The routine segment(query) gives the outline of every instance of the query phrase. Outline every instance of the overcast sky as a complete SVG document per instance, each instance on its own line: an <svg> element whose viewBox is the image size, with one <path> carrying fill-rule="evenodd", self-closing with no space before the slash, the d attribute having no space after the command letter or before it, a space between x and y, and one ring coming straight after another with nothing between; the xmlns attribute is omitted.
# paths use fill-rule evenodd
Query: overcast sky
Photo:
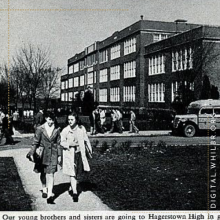
<svg viewBox="0 0 220 220"><path fill-rule="evenodd" d="M11 58L19 47L25 43L39 44L43 47L50 47L53 61L57 66L65 68L67 64L67 59L80 52L95 41L102 40L109 36L118 29L118 31L134 23L140 19L140 15L144 15L144 19L149 20L172 21L179 19L185 19L190 23L208 24L215 25L220 25L220 0L10 0L9 5L11 9L125 9L125 11L33 11L19 11L11 10L9 14L9 25L10 29L9 42L9 57ZM2 63L4 59L7 63L8 51L8 11L4 10L0 10L0 45L1 49L0 58ZM0 0L0 9L8 9L8 0Z"/></svg>

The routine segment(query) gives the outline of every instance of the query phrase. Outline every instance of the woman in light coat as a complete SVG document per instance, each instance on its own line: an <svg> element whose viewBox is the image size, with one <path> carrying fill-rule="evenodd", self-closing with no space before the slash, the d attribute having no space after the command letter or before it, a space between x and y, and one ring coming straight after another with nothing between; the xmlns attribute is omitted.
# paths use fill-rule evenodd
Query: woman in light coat
<svg viewBox="0 0 220 220"><path fill-rule="evenodd" d="M54 204L54 198L52 193L54 181L54 174L57 170L57 166L61 161L61 153L62 153L60 145L60 129L56 125L56 119L54 113L48 112L45 116L46 122L42 125L38 127L35 133L34 139L32 147L27 156L30 160L34 161L34 154L36 151L39 156L40 154L40 158L37 162L36 160L34 170L36 173L40 173L40 178L42 185L42 197L47 199L47 203Z"/></svg>
<svg viewBox="0 0 220 220"><path fill-rule="evenodd" d="M79 126L78 124L79 120L77 115L76 113L72 113L68 115L68 126L64 128L62 132L61 133L61 145L63 148L63 173L69 176L70 176L70 181L73 194L72 195L74 203L78 201L77 184L77 177L84 171L90 171L90 168L86 154L86 151L90 153L90 156L92 152L92 148L85 129L83 126Z"/></svg>

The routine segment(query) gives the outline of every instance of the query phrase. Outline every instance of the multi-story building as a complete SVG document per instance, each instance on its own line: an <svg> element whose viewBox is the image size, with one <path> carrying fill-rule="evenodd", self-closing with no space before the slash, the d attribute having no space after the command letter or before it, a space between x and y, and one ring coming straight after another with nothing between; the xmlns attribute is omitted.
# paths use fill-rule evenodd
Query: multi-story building
<svg viewBox="0 0 220 220"><path fill-rule="evenodd" d="M220 88L220 80L219 76L220 68L220 27L208 26L199 26L183 33L178 34L167 39L145 46L145 76L146 84L145 91L146 97L144 105L151 108L154 107L169 108L176 96L183 101L190 98L197 100L201 98L201 94L204 82L204 75L209 80L214 89Z"/></svg>
<svg viewBox="0 0 220 220"><path fill-rule="evenodd" d="M85 48L83 52L76 54L68 60L68 70L67 74L61 77L61 102L66 105L71 104L76 94L81 91L84 91L88 85L92 85L95 98L102 106L121 106L131 108L137 108L146 106L146 100L147 75L144 67L145 65L145 46L169 38L174 35L196 27L199 25L174 22L149 21L145 20L141 16L141 20L120 31L114 33L103 41L96 42L90 46ZM163 56L160 57L161 72L165 72L164 67L165 60Z"/></svg>

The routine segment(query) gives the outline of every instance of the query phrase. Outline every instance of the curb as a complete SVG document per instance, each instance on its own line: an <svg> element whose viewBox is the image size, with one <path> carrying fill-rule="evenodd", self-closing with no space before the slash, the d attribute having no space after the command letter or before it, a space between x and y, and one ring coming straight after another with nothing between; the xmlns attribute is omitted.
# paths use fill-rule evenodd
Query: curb
<svg viewBox="0 0 220 220"><path fill-rule="evenodd" d="M168 133L163 133L165 134L123 134L113 135L115 134L109 135L90 135L89 133L88 137L92 139L97 138L117 138L132 137L150 137L165 136L169 136L172 134Z"/></svg>

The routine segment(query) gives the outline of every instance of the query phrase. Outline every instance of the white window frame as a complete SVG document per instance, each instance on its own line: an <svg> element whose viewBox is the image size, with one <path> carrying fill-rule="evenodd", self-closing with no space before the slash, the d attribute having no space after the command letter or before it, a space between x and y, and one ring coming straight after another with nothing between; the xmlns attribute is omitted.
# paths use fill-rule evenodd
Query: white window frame
<svg viewBox="0 0 220 220"><path fill-rule="evenodd" d="M82 75L80 77L80 86L84 86L85 84L85 77L86 76Z"/></svg>
<svg viewBox="0 0 220 220"><path fill-rule="evenodd" d="M107 68L100 70L100 74L99 81L100 83L105 82L107 82L108 78L108 72Z"/></svg>

